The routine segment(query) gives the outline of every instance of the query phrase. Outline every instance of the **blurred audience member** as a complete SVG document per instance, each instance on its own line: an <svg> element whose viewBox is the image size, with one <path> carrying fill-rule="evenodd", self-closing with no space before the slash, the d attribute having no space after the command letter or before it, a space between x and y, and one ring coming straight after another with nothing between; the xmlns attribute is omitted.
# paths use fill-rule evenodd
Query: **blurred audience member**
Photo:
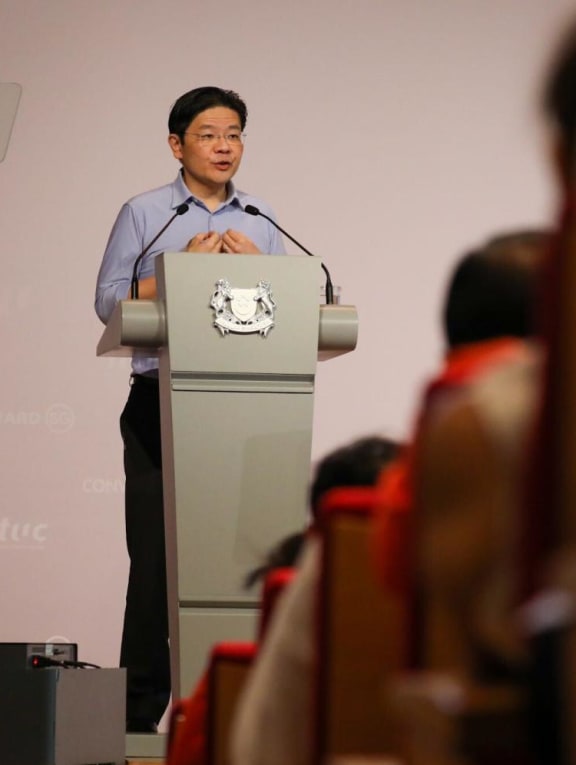
<svg viewBox="0 0 576 765"><path fill-rule="evenodd" d="M297 574L278 606L243 695L234 725L231 761L234 765L309 765L311 754L312 687L314 655L314 606L319 567L318 539L311 534L307 539L300 560ZM319 464L311 490L311 504L313 515L317 513L321 497L330 489L340 486L366 486L374 484L381 470L398 452L398 444L381 437L369 437L354 442L330 454Z"/></svg>
<svg viewBox="0 0 576 765"><path fill-rule="evenodd" d="M510 538L521 448L526 439L528 412L532 412L536 358L534 307L542 261L552 236L546 231L529 230L509 233L494 238L458 262L449 282L443 312L443 323L447 350L442 369L425 388L409 450L383 473L375 530L377 564L386 586L401 590L413 602L411 623L407 628L409 663L413 667L444 668L469 676L503 671L500 663L519 660L516 640L511 648L508 629L496 629L492 612L496 604L479 585L482 577L488 582L497 575L487 566L499 544L499 565L503 568L510 552ZM471 432L473 428L489 428L491 437L499 439L499 449L490 462ZM481 425L464 420L480 411ZM507 593L498 592L498 598L511 604ZM478 597L469 597L473 583Z"/></svg>
<svg viewBox="0 0 576 765"><path fill-rule="evenodd" d="M574 466L576 462L576 422L574 416L574 396L576 376L574 333L576 325L576 176L576 22L575 18L554 50L544 89L544 108L552 130L553 167L557 181L559 218L557 238L549 259L541 310L544 323L543 339L546 356L541 410L531 455L529 488L525 505L521 567L522 594L530 599L524 610L524 624L530 635L533 729L536 733L535 748L539 762L549 765L573 762L575 749L576 689L573 679L576 651L574 636L576 592L576 485L574 481Z"/></svg>

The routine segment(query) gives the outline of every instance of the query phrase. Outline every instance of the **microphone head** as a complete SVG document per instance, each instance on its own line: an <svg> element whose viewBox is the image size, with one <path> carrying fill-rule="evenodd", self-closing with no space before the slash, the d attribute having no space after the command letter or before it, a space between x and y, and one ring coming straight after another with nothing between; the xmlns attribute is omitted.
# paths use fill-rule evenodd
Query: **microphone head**
<svg viewBox="0 0 576 765"><path fill-rule="evenodd" d="M189 204L187 203L183 203L176 208L176 213L177 215L181 215L185 213L189 210Z"/></svg>
<svg viewBox="0 0 576 765"><path fill-rule="evenodd" d="M260 214L260 210L256 207L252 205L249 204L244 207L244 211L249 214L255 216L261 215Z"/></svg>

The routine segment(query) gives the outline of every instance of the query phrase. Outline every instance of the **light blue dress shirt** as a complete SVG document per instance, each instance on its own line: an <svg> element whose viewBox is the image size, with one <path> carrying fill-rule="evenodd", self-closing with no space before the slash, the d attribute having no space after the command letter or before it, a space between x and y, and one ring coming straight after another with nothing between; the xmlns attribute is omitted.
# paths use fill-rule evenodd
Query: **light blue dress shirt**
<svg viewBox="0 0 576 765"><path fill-rule="evenodd" d="M96 312L103 322L107 323L117 302L127 297L130 289L134 263L137 257L168 221L180 204L187 202L190 206L188 212L177 217L142 259L138 272L139 279L154 275L154 259L161 252L175 252L184 250L189 240L198 233L213 231L223 234L228 229L239 230L252 240L261 252L269 254L286 254L281 235L270 222L260 216L253 216L244 212L243 208L248 204L256 206L266 215L274 219L274 213L266 203L255 197L238 190L229 182L229 197L214 211L210 211L202 201L191 195L180 173L175 181L159 188L141 194L127 201L121 209L111 232L97 279L95 306ZM142 374L158 367L157 359L135 356L132 361L133 373Z"/></svg>

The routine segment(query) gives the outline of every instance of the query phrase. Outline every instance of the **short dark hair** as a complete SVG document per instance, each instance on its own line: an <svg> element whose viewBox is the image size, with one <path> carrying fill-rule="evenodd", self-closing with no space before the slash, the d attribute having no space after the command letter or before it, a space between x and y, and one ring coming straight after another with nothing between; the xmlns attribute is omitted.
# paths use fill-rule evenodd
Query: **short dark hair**
<svg viewBox="0 0 576 765"><path fill-rule="evenodd" d="M369 486L374 485L382 469L397 456L400 446L397 442L380 436L369 436L357 440L330 453L318 463L310 490L310 504L312 515L316 517L321 498L328 490L339 487L348 486Z"/></svg>
<svg viewBox="0 0 576 765"><path fill-rule="evenodd" d="M527 338L535 335L535 307L538 278L543 258L553 236L547 231L534 229L503 234L492 238L483 246L465 255L457 264L450 278L444 303L443 318L445 338L450 349L458 346L508 336Z"/></svg>
<svg viewBox="0 0 576 765"><path fill-rule="evenodd" d="M555 52L544 87L543 101L545 110L548 115L556 124L561 131L569 162L573 162L575 158L576 144L576 23L573 24L566 30Z"/></svg>
<svg viewBox="0 0 576 765"><path fill-rule="evenodd" d="M168 121L169 132L178 136L183 142L185 132L196 116L205 110L219 106L229 108L238 114L240 121L241 129L244 130L247 119L247 106L237 93L231 90L226 90L213 86L205 86L191 90L179 97L172 107Z"/></svg>

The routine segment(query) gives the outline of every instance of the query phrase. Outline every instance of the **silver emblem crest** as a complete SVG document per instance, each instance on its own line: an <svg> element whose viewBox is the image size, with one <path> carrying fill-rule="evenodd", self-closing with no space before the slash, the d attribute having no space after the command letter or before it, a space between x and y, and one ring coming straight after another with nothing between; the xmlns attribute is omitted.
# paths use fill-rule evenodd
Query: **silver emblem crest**
<svg viewBox="0 0 576 765"><path fill-rule="evenodd" d="M274 325L276 303L273 299L269 282L261 280L257 283L256 288L248 289L232 288L227 279L219 279L215 285L216 289L211 298L210 305L214 310L214 325L224 336L231 332L238 333L258 333L265 337Z"/></svg>

